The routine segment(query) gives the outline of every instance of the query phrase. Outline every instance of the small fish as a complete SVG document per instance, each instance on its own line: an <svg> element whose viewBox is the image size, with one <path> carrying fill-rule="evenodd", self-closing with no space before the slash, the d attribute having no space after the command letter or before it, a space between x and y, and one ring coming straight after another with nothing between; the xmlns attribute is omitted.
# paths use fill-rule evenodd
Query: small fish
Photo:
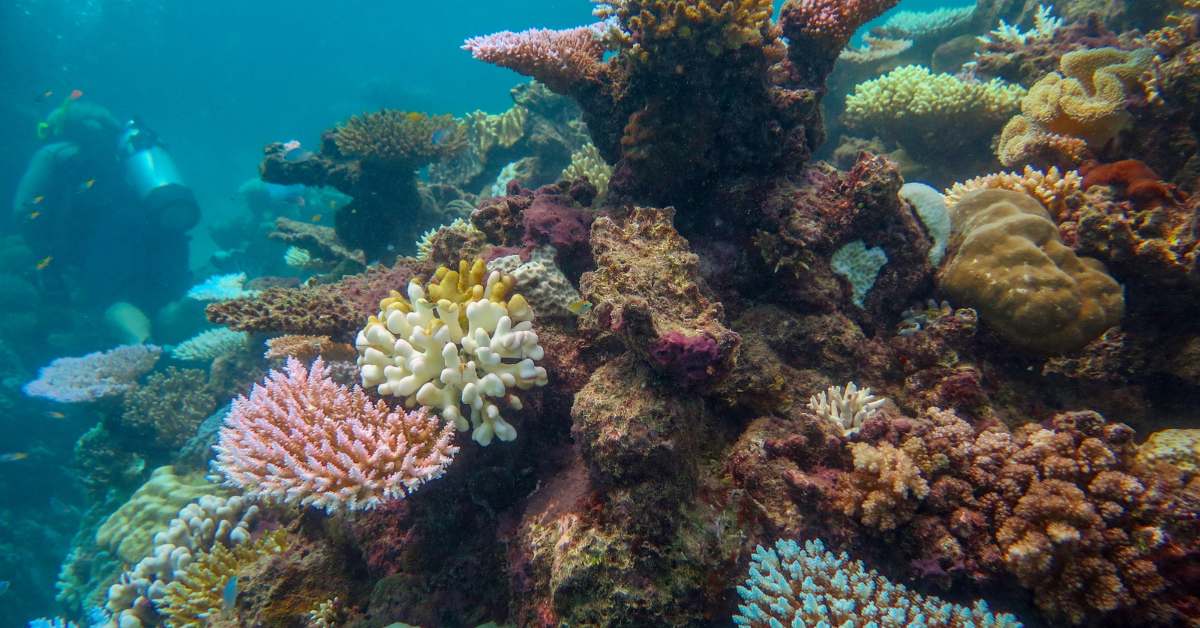
<svg viewBox="0 0 1200 628"><path fill-rule="evenodd" d="M573 314L577 316L581 316L592 310L593 304L589 301L581 299L573 302L566 307Z"/></svg>
<svg viewBox="0 0 1200 628"><path fill-rule="evenodd" d="M28 458L28 453L24 452L14 452L12 453L0 454L0 463L20 461Z"/></svg>
<svg viewBox="0 0 1200 628"><path fill-rule="evenodd" d="M315 214L311 216L311 222L317 223L321 221L323 216L321 215L323 214Z"/></svg>
<svg viewBox="0 0 1200 628"><path fill-rule="evenodd" d="M300 141L294 139L283 143L282 146L285 153L293 151L299 149L301 145Z"/></svg>
<svg viewBox="0 0 1200 628"><path fill-rule="evenodd" d="M44 201L45 197L44 195L39 195L31 198L31 204L36 205L40 204Z"/></svg>
<svg viewBox="0 0 1200 628"><path fill-rule="evenodd" d="M236 600L238 593L238 576L234 575L228 581L223 589L222 598L222 614L228 617L232 615L235 607Z"/></svg>
<svg viewBox="0 0 1200 628"><path fill-rule="evenodd" d="M28 216L28 220L33 221L31 220L35 220L42 215L40 211L35 210L31 212Z"/></svg>
<svg viewBox="0 0 1200 628"><path fill-rule="evenodd" d="M43 270L50 265L53 260L53 256L48 256L37 262L36 266L35 266L38 271Z"/></svg>
<svg viewBox="0 0 1200 628"><path fill-rule="evenodd" d="M91 189L94 185L96 181L96 178L92 178L85 181L83 185L84 189Z"/></svg>
<svg viewBox="0 0 1200 628"><path fill-rule="evenodd" d="M40 94L37 98L37 102L43 102L54 96L55 91L51 90L46 90Z"/></svg>
<svg viewBox="0 0 1200 628"><path fill-rule="evenodd" d="M79 100L83 96L83 92L79 89L73 89L70 93L68 100L73 101Z"/></svg>
<svg viewBox="0 0 1200 628"><path fill-rule="evenodd" d="M63 419L67 416L65 414L59 411L47 411L45 414L47 417L55 419Z"/></svg>

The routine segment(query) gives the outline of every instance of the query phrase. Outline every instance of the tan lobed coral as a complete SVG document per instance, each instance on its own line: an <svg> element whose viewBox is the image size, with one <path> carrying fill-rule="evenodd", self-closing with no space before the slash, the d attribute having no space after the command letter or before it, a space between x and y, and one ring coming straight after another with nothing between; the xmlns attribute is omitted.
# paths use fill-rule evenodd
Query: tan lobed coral
<svg viewBox="0 0 1200 628"><path fill-rule="evenodd" d="M307 363L318 357L322 358L327 361L348 361L357 359L357 351L353 345L333 341L327 336L295 335L286 335L266 340L267 350L264 356L269 359L285 359L290 356Z"/></svg>
<svg viewBox="0 0 1200 628"><path fill-rule="evenodd" d="M1138 89L1143 89L1140 82L1154 53L1149 50L1124 51L1113 48L1080 49L1063 55L1060 61L1060 73L1049 73L1035 84L1021 102L1022 114L1013 118L1004 128L997 149L997 155L1003 164L1010 167L1026 164L1071 164L1080 162L1088 153L1101 150L1129 123L1130 117L1126 109L1126 99Z"/></svg>
<svg viewBox="0 0 1200 628"><path fill-rule="evenodd" d="M982 189L1006 189L1024 193L1038 200L1058 220L1062 220L1084 203L1081 175L1075 170L1061 171L1054 166L1044 172L1025 165L1023 172L1002 172L973 178L964 182L955 183L945 191L945 201L948 208L956 205L967 193Z"/></svg>
<svg viewBox="0 0 1200 628"><path fill-rule="evenodd" d="M939 275L939 287L954 302L977 309L983 321L1016 347L1043 354L1056 354L1077 350L1120 321L1125 307L1122 287L1108 275L1100 261L1079 257L1059 240L1058 229L1043 206L1028 195L1008 190L988 189L968 193L951 210L953 229L947 260Z"/></svg>
<svg viewBox="0 0 1200 628"><path fill-rule="evenodd" d="M150 554L154 546L153 537L175 518L182 507L193 500L207 494L221 493L222 489L204 478L203 473L177 474L172 466L164 466L155 469L148 480L119 508L106 519L97 530L95 536L97 547L111 552L127 563L135 563Z"/></svg>
<svg viewBox="0 0 1200 628"><path fill-rule="evenodd" d="M334 139L339 152L349 157L389 164L399 167L415 169L434 161L452 156L462 151L466 145L466 129L450 115L431 116L421 113L386 110L353 116L335 130Z"/></svg>
<svg viewBox="0 0 1200 628"><path fill-rule="evenodd" d="M209 620L222 611L225 603L225 593L230 580L259 560L283 552L287 545L286 533L282 530L277 530L265 534L255 541L236 545L232 549L220 544L215 545L211 551L197 554L178 577L167 586L159 610L165 617L168 624L174 628L199 628L210 625ZM233 590L236 595L237 588L235 583Z"/></svg>

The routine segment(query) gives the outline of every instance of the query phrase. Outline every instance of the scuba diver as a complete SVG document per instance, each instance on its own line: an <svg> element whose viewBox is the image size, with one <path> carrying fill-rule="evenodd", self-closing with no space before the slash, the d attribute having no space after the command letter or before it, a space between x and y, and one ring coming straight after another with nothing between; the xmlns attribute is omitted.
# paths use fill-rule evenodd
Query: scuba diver
<svg viewBox="0 0 1200 628"><path fill-rule="evenodd" d="M197 223L201 213L193 192L184 185L175 164L158 138L135 120L122 124L104 107L79 100L76 91L38 127L38 135L47 143L34 154L18 186L13 203L13 221L40 260L37 265L45 290L57 293L70 302L86 302L102 308L111 303L127 302L150 314L183 294L190 284L187 231Z"/></svg>

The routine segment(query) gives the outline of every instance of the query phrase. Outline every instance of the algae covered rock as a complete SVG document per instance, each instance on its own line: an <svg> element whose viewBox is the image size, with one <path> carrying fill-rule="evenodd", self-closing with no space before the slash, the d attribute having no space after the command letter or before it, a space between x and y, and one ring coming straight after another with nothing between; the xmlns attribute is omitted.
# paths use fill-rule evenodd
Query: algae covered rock
<svg viewBox="0 0 1200 628"><path fill-rule="evenodd" d="M968 193L952 209L953 232L948 260L939 277L939 286L954 303L975 308L986 323L1012 344L1035 353L1056 354L1077 350L1120 321L1124 310L1123 289L1097 260L1079 257L1059 240L1058 230L1044 207L1031 197L1014 191L992 189Z"/></svg>

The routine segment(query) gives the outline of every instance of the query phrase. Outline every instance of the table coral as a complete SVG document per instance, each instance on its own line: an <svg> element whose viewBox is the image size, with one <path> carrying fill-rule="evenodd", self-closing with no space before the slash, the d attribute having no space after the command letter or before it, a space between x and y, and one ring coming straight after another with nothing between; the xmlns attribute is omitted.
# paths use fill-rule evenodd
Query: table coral
<svg viewBox="0 0 1200 628"><path fill-rule="evenodd" d="M349 248L339 241L334 228L306 222L296 221L283 216L276 218L274 231L268 234L269 238L281 241L307 251L317 259L331 265L341 262L348 262L355 268L360 268L366 264L365 256L361 250Z"/></svg>
<svg viewBox="0 0 1200 628"><path fill-rule="evenodd" d="M1007 84L997 79L987 82L968 82L949 74L935 74L921 66L910 65L896 69L883 76L857 85L846 100L843 120L852 128L869 132L898 143L919 161L944 160L946 155L952 155L952 160L963 160L975 146L987 143L1016 111L1026 92L1020 85ZM948 126L965 131L949 139L944 132Z"/></svg>
<svg viewBox="0 0 1200 628"><path fill-rule="evenodd" d="M305 335L323 335L335 338L345 338L352 335L354 329L358 328L364 315L355 309L354 304L341 297L337 290L328 286L319 286L299 289L269 288L254 297L238 299L210 304L206 309L206 315L211 322L227 326L236 331L296 334Z"/></svg>
<svg viewBox="0 0 1200 628"><path fill-rule="evenodd" d="M252 495L284 503L322 508L327 512L369 510L388 500L402 499L425 483L441 476L459 449L452 444L453 429L424 410L411 413L392 412L385 402L372 402L360 388L346 389L330 380L322 360L318 358L308 370L296 358L289 358L285 372L273 371L262 385L256 385L249 398L238 397L221 430L215 465L229 483Z"/></svg>
<svg viewBox="0 0 1200 628"><path fill-rule="evenodd" d="M24 385L22 391L27 395L45 398L62 403L90 402L103 398L122 394L135 388L139 377L153 368L161 354L161 348L153 345L126 345L102 352L94 352L81 357L71 357L57 358L47 366L40 369L38 378Z"/></svg>
<svg viewBox="0 0 1200 628"><path fill-rule="evenodd" d="M205 330L173 347L170 352L172 358L183 361L204 362L213 360L223 355L237 351L245 347L249 339L249 334L242 331L234 331L225 327L220 327L212 329Z"/></svg>
<svg viewBox="0 0 1200 628"><path fill-rule="evenodd" d="M780 540L771 550L760 546L753 552L749 576L745 584L737 588L742 603L733 619L735 625L751 627L802 626L822 626L873 625L1017 628L1022 625L1013 615L992 613L985 602L977 602L970 608L948 603L936 597L926 596L891 582L859 561L851 561L846 553L836 555L827 551L821 540L809 540L802 546L796 542Z"/></svg>
<svg viewBox="0 0 1200 628"><path fill-rule="evenodd" d="M306 363L310 362L315 358L319 357L329 362L352 360L357 358L357 350L351 344L335 342L326 336L286 335L266 340L267 350L264 356L269 359L283 359L292 357Z"/></svg>
<svg viewBox="0 0 1200 628"><path fill-rule="evenodd" d="M1124 309L1123 291L1096 260L1078 257L1059 240L1058 230L1043 206L1028 195L1001 189L985 189L966 194L952 210L954 229L947 261L939 276L939 287L955 302L978 309L982 320L1015 346L1047 355L1077 350L1121 320Z"/></svg>
<svg viewBox="0 0 1200 628"><path fill-rule="evenodd" d="M597 305L587 316L600 329L614 333L623 340L628 348L659 369L686 385L699 385L718 381L727 374L734 361L739 341L737 334L725 327L723 306L710 292L700 273L700 261L672 225L674 210L639 207L623 223L604 217L597 219L592 228L591 243L597 269L583 275L579 286L585 298Z"/></svg>
<svg viewBox="0 0 1200 628"><path fill-rule="evenodd" d="M408 408L418 405L438 410L442 418L462 431L473 429L472 438L483 445L488 445L495 436L506 442L515 439L517 430L500 415L500 403L519 411L524 405L515 392L547 384L546 370L534 364L544 356L532 323L533 313L522 295L510 293L515 280L496 271L488 273L481 259L472 264L462 261L457 272L441 266L426 286L415 280L409 283L406 297L397 293L381 302L379 315L371 317L356 339L363 385L382 394L400 397ZM470 408L465 417L461 408Z"/></svg>

